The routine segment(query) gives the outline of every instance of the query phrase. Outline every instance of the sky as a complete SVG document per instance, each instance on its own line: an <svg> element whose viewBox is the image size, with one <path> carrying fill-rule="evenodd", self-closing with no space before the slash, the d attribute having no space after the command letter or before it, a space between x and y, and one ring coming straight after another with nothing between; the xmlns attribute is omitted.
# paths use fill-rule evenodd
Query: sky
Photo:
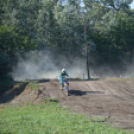
<svg viewBox="0 0 134 134"><path fill-rule="evenodd" d="M131 5L130 4L132 10L133 8L134 10L134 0L133 1Z"/></svg>
<svg viewBox="0 0 134 134"><path fill-rule="evenodd" d="M133 10L134 8L134 0L131 5L130 5Z"/></svg>

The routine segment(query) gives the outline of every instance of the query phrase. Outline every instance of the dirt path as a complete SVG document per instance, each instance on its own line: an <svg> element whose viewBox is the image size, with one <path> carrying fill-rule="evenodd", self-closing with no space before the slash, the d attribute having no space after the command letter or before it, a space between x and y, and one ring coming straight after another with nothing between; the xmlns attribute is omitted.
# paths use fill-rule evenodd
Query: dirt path
<svg viewBox="0 0 134 134"><path fill-rule="evenodd" d="M122 81L124 82L116 81L108 81L103 80L99 81L95 81L81 82L82 81L69 82L70 84L70 96L67 97L64 92L57 89L58 85L57 87L52 84L51 83L48 87L53 85L53 89L52 87L50 91L49 89L49 95L52 97L58 97L61 101L65 103L65 106L72 108L70 109L75 109L77 112L82 113L86 115L88 115L107 118L109 119L109 122L111 122L113 127L128 129L134 130L134 83L129 81Z"/></svg>
<svg viewBox="0 0 134 134"><path fill-rule="evenodd" d="M129 80L129 81L108 80L99 80L97 81L70 81L70 90L69 92L70 96L66 96L65 92L59 89L59 83L55 81L40 83L44 87L39 91L30 91L28 92L24 91L18 96L10 102L9 101L10 105L20 101L20 102L25 101L32 100L32 102L36 102L37 103L41 102L42 99L47 96L52 98L56 97L68 107L72 109L76 110L76 112L91 116L92 117L100 117L104 118L106 117L113 127L122 128L132 130L134 131L134 82Z"/></svg>

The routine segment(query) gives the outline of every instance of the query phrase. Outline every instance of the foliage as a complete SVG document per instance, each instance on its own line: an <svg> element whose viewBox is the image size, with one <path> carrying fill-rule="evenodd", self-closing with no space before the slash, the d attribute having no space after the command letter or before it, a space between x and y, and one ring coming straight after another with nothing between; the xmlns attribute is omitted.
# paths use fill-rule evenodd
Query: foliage
<svg viewBox="0 0 134 134"><path fill-rule="evenodd" d="M58 102L58 98L45 98L44 101L47 102Z"/></svg>
<svg viewBox="0 0 134 134"><path fill-rule="evenodd" d="M30 49L35 49L37 47L36 43L32 40L30 40L28 36L20 36L18 32L18 34L15 34L13 30L14 30L13 27L5 26L0 26L0 46L1 50L14 51L20 50L20 52L24 52L29 50Z"/></svg>
<svg viewBox="0 0 134 134"><path fill-rule="evenodd" d="M18 32L18 34L15 34L13 30L14 30L13 27L9 26L2 26L1 24L0 29L0 51L1 49L0 56L0 77L3 87L1 85L2 89L8 85L12 79L12 78L9 74L12 70L12 65L15 64L16 61L18 57L17 58L15 51L16 53L19 49L19 54L23 53L30 50L31 49L35 49L37 46L35 42L35 41L29 39L29 37L25 36L20 36ZM14 61L12 59L13 57Z"/></svg>
<svg viewBox="0 0 134 134"><path fill-rule="evenodd" d="M27 36L31 39L36 37L37 26L35 25L35 21L37 21L38 10L41 6L41 2L40 2L37 0L30 1L24 0L19 1L17 0L10 0L5 3L4 4L4 10L6 14L6 18L3 21L3 25L14 26L14 30L16 34L20 32L21 31L20 35L21 34L23 36Z"/></svg>
<svg viewBox="0 0 134 134"><path fill-rule="evenodd" d="M81 18L80 7L79 3L75 1L68 1L63 7L58 1L57 6L55 6L54 11L54 16L59 26L60 34L61 43L60 46L63 47L69 47L71 50L71 47L80 47L83 43L83 39L84 41L83 36L84 38L83 34L84 30L83 32L83 19Z"/></svg>
<svg viewBox="0 0 134 134"><path fill-rule="evenodd" d="M37 82L30 82L29 84L29 88L27 89L32 90L37 90L38 89L38 85Z"/></svg>
<svg viewBox="0 0 134 134"><path fill-rule="evenodd" d="M123 59L124 57L125 61L129 61L125 63L129 63L131 64L133 63L134 49L134 44L133 46L134 42L134 20L126 15L127 14L119 14L117 17L118 24L115 27L112 32L113 36L113 42L116 47L118 47L118 51L120 52L119 54L123 53L121 54L123 54Z"/></svg>
<svg viewBox="0 0 134 134"><path fill-rule="evenodd" d="M11 70L11 62L8 58L6 54L4 52L0 52L0 91L4 90L4 88L8 87L12 82L13 80L11 75L9 74Z"/></svg>
<svg viewBox="0 0 134 134"><path fill-rule="evenodd" d="M3 0L1 0L0 5L0 26L2 24L3 14L4 14L3 5Z"/></svg>
<svg viewBox="0 0 134 134"><path fill-rule="evenodd" d="M66 47L71 52L67 54L70 56L75 55L75 52L82 54L82 52L78 52L77 50L73 51L74 48L79 48L83 49L84 39L84 20L86 17L87 23L87 42L94 41L94 46L90 49L89 54L90 65L98 67L98 65L105 64L109 65L112 69L114 65L116 67L121 66L125 68L128 63L133 64L134 49L133 45L134 39L133 35L134 27L134 23L133 18L134 10L129 9L129 4L133 1L131 0L123 1L115 0L91 1L93 0L83 0L83 6L80 5L79 1L71 0L66 1L54 0L34 0L30 1L24 0L19 1L17 0L10 0L6 1L2 0L0 14L4 18L0 20L1 27L0 28L0 48L4 50L8 50L7 54L11 58L17 56L15 55L20 49L22 53L31 49L45 49L45 47L62 47L62 50L57 51L62 53Z"/></svg>
<svg viewBox="0 0 134 134"><path fill-rule="evenodd" d="M42 8L39 9L36 23L38 27L37 32L37 39L39 43L39 46L44 48L44 46L55 46L57 41L57 38L54 38L58 35L56 35L58 30L58 26L56 21L54 17L53 11L54 9L55 4L56 6L56 0L50 1L52 0L42 0Z"/></svg>

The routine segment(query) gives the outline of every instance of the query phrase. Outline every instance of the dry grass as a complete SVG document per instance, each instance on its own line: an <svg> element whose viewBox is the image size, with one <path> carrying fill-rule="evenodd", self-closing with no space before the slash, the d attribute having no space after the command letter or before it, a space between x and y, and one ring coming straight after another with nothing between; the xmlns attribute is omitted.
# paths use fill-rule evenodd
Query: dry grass
<svg viewBox="0 0 134 134"><path fill-rule="evenodd" d="M100 80L105 80L112 81L123 82L124 82L128 79L122 78L100 78Z"/></svg>

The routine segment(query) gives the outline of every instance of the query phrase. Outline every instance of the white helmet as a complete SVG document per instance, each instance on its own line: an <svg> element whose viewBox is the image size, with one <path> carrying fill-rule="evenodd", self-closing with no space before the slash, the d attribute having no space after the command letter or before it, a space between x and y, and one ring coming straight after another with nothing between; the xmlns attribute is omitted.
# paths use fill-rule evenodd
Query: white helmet
<svg viewBox="0 0 134 134"><path fill-rule="evenodd" d="M66 70L67 69L62 69L62 72L65 72Z"/></svg>

